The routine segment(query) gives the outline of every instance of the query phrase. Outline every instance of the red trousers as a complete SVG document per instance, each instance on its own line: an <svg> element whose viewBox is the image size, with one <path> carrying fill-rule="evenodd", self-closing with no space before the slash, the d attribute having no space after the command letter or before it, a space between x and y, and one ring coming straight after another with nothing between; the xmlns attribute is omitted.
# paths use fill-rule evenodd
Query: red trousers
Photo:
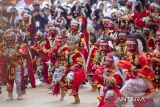
<svg viewBox="0 0 160 107"><path fill-rule="evenodd" d="M27 60L28 74L29 79L32 87L35 88L36 87L35 83L35 79L33 69L33 67L31 63L31 60L28 56Z"/></svg>
<svg viewBox="0 0 160 107"><path fill-rule="evenodd" d="M7 86L7 91L10 93L14 92L13 91L14 83L15 79L15 75L16 71L15 73L15 67L11 66L10 65L6 76ZM24 79L25 81L24 76L24 72L23 65L21 65L21 90L24 94L25 92L25 82Z"/></svg>

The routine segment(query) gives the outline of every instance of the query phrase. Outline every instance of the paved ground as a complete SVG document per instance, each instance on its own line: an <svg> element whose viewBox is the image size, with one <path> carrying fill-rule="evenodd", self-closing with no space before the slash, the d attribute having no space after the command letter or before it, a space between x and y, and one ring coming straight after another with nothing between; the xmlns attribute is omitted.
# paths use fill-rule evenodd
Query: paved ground
<svg viewBox="0 0 160 107"><path fill-rule="evenodd" d="M16 99L16 92L14 92L14 96L15 98L14 100L9 102L7 101L5 101L5 99L7 95L6 90L5 92L6 88L4 85L2 88L3 92L4 93L0 94L0 107L96 107L97 102L96 95L97 97L97 93L93 91L91 91L91 87L88 85L87 85L80 89L80 92L81 104L77 105L73 105L69 103L73 102L73 97L68 95L65 98L63 102L59 102L60 96L57 96L57 97L50 94L48 94L48 89L46 87L42 86L38 86L38 87L34 89L32 88L28 88L27 91L26 95L24 95L24 100L19 101L17 100Z"/></svg>

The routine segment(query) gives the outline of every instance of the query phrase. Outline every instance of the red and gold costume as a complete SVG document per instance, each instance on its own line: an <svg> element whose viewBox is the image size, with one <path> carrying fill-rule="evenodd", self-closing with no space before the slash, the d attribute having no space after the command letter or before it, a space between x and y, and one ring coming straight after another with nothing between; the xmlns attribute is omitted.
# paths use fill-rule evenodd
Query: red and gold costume
<svg viewBox="0 0 160 107"><path fill-rule="evenodd" d="M100 66L101 65L103 60L104 60L108 53L109 55L110 51L110 48L108 42L108 40L100 40L99 49L97 48L92 48L95 49L90 51L93 56L89 56L88 61L89 61L91 62L87 62L87 70L90 70L88 71L89 75L92 75L93 77L94 71L95 69L96 71L95 65L99 65ZM93 81L92 79L92 87L93 89L97 89L98 81Z"/></svg>
<svg viewBox="0 0 160 107"><path fill-rule="evenodd" d="M77 44L77 48L79 44L77 43L81 43L79 42L83 41L87 44L84 45L87 47L88 50L88 47L87 43L89 42L86 41L85 34L83 32L79 31L80 26L78 20L74 19L72 19L69 31L67 35L68 36L72 36L76 38Z"/></svg>
<svg viewBox="0 0 160 107"><path fill-rule="evenodd" d="M57 32L55 28L52 26L49 28L48 35L50 36L46 37L45 38L45 43L41 45L40 51L41 49L42 51L42 58L43 66L44 74L43 72L44 78L44 82L48 84L52 82L49 80L48 70L48 66L46 62L50 61L49 60L53 63L55 59L54 55L55 57L55 52L52 52L55 50L53 49L55 45L54 43L55 41L55 37L57 36Z"/></svg>
<svg viewBox="0 0 160 107"><path fill-rule="evenodd" d="M7 70L6 78L7 86L8 96L7 100L13 100L13 94L14 80L16 83L16 87L18 96L17 99L21 100L22 98L22 96L25 90L24 78L24 74L23 67L22 62L21 64L22 57L19 53L17 49L19 48L16 46L15 39L16 34L14 33L12 29L9 29L4 35L5 47L4 51L4 55L7 59L6 64L7 64L7 68L6 72Z"/></svg>
<svg viewBox="0 0 160 107"><path fill-rule="evenodd" d="M89 52L88 54L88 47L87 49L86 43L84 39L85 38L81 38L81 40L79 41L81 41L79 45L79 50L81 54L82 55L85 62L83 63L86 64L88 57Z"/></svg>
<svg viewBox="0 0 160 107"><path fill-rule="evenodd" d="M4 40L8 42L9 43L5 43L8 45L5 46L4 53L8 60L9 59L11 60L6 63L8 63L7 72L8 70L7 79L7 92L8 90L11 94L13 90L14 79L15 73L15 65L12 60L15 56L16 51L15 44L15 35L11 34L14 32L10 33L11 31L10 32L5 34L4 36ZM11 42L9 45L10 40Z"/></svg>
<svg viewBox="0 0 160 107"><path fill-rule="evenodd" d="M68 87L67 84L66 75L67 77L67 71L66 73L67 69L67 55L69 54L69 50L66 46L62 46L62 47L58 49L58 54L57 59L54 66L55 72L54 70L53 79L53 85L54 83L53 90L53 94L56 95L60 93L61 95L61 100L60 98L61 102L63 100L66 93Z"/></svg>
<svg viewBox="0 0 160 107"><path fill-rule="evenodd" d="M81 84L85 81L86 77L83 65L83 59L80 53L76 47L76 38L75 38L71 36L67 38L68 42L67 40L67 45L70 51L68 55L67 56L67 64L68 72L67 79L69 84L69 88L70 87L72 91L71 95L73 95L75 100L76 101L72 104L76 104L80 103L79 94L79 89Z"/></svg>
<svg viewBox="0 0 160 107"><path fill-rule="evenodd" d="M97 62L96 58L99 52L98 45L99 47L99 43L97 41L96 45L93 45L90 50L86 64L86 69L88 76L88 80L90 84L91 86L92 84L92 89L95 89L93 90L97 89L97 83L95 83L97 82L93 83L92 75L93 76L95 71L94 67L97 63Z"/></svg>
<svg viewBox="0 0 160 107"><path fill-rule="evenodd" d="M87 27L86 29L87 25L87 20L84 16L80 16L77 18L81 24L81 28L83 35L84 33L84 38L86 42L85 43L87 50L89 49L89 35L87 31Z"/></svg>
<svg viewBox="0 0 160 107"><path fill-rule="evenodd" d="M149 61L148 59L153 55L148 53L143 52L143 50L140 51L140 47L139 47L138 43L140 39L138 40L134 39L136 38L136 34L134 38L132 37L127 39L127 51L130 51L126 60L120 60L118 64L118 66L124 69L127 69L128 71L126 74L126 81L124 85L121 89L120 92L123 96L127 97L132 96L133 98L139 96L137 97L142 97L148 94L149 93L153 93L151 92L155 91L154 78L154 72L150 69L149 65ZM137 107L141 106L145 106L145 104L149 104L147 103L153 104L153 100L151 98L150 100L146 99L144 103L142 101L141 103L136 101L134 101L134 106ZM149 84L151 85L146 85ZM138 46L138 50L137 48ZM134 85L134 89L133 87Z"/></svg>
<svg viewBox="0 0 160 107"><path fill-rule="evenodd" d="M27 75L25 77L25 81L29 80L27 79L29 78L31 86L34 88L36 87L34 73L32 61L32 55L28 46L26 43L22 43L22 45L20 47L19 51L22 55L23 53L23 66L26 73L27 71Z"/></svg>
<svg viewBox="0 0 160 107"><path fill-rule="evenodd" d="M106 56L102 62L101 66L96 70L94 77L94 79L98 81L99 82L99 86L98 90L99 94L97 98L98 98L99 102L99 103L98 107L104 106L107 107L112 107L116 106L115 102L117 98L119 95L119 91L123 84L123 82L120 72L115 70L113 64L114 64L113 59L108 56Z"/></svg>
<svg viewBox="0 0 160 107"><path fill-rule="evenodd" d="M89 55L87 61L87 66L86 64L87 70L87 72L89 73L93 72L92 71L93 66L96 64L96 56L99 49L98 48L98 47L93 45L90 50ZM98 45L98 44L97 43L97 45Z"/></svg>
<svg viewBox="0 0 160 107"><path fill-rule="evenodd" d="M4 78L3 79L4 75L4 66L6 61L6 57L5 59L3 55L4 49L4 45L5 45L2 38L0 38L0 61L1 59L0 64L0 95L2 93L1 86L3 82Z"/></svg>
<svg viewBox="0 0 160 107"><path fill-rule="evenodd" d="M41 38L42 40L42 33L39 31L38 31L35 36L34 39L34 43L31 47L30 45L30 49L32 54L33 61L32 59L33 65L33 69L35 73L37 69L38 64L37 66L37 62L38 58L41 58L41 54L43 53L38 52L40 45L42 41Z"/></svg>
<svg viewBox="0 0 160 107"><path fill-rule="evenodd" d="M155 42L156 46L156 49L154 50L153 57L151 61L152 61L151 64L152 62L152 67L155 72L155 81L156 89L159 90L160 88L160 75L159 77L160 71L160 59L159 61L160 57L160 29L159 29L156 34Z"/></svg>

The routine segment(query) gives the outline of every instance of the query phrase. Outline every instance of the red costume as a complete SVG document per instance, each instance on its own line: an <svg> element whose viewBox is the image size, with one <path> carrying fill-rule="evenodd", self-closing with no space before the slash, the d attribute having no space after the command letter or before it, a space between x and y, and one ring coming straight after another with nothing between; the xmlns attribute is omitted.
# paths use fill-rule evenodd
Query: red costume
<svg viewBox="0 0 160 107"><path fill-rule="evenodd" d="M127 51L129 51L128 58L127 56L126 60L120 60L118 64L119 67L128 70L128 72L126 75L126 81L124 85L121 89L120 92L123 96L127 97L131 97L130 96L134 98L137 97L142 97L149 93L153 92L155 90L155 86L153 81L154 79L154 75L153 71L149 68L149 61L148 59L151 55L147 53L144 53L142 49L141 51L140 48L138 44L141 41L142 48L144 46L142 40L143 39L137 39L135 38L139 38L136 34L132 36L134 37L129 37L127 40ZM144 106L145 103L147 104L148 103L153 104L153 100L152 99L150 100L146 100L144 104L143 102L142 104L141 102L141 106ZM140 106L139 102L135 101L133 101L135 107L139 107ZM152 84L149 86L145 85L149 83ZM138 50L137 48L138 46Z"/></svg>
<svg viewBox="0 0 160 107"><path fill-rule="evenodd" d="M79 88L82 83L83 83L86 78L86 76L84 70L83 63L83 59L79 51L77 50L76 45L76 38L71 36L66 39L68 40L67 43L68 47L70 51L70 52L67 56L67 64L68 72L67 79L70 85L70 87L72 90L71 96L72 95L73 95L75 100L74 104L75 103L80 103L79 97L78 93L79 95Z"/></svg>
<svg viewBox="0 0 160 107"><path fill-rule="evenodd" d="M6 62L6 58L4 58L3 53L4 55L3 51L4 53L4 45L5 45L2 38L0 38L0 61L1 59L0 64L0 95L2 93L1 90L2 92L1 87L1 86L4 80L4 66Z"/></svg>
<svg viewBox="0 0 160 107"><path fill-rule="evenodd" d="M5 47L4 51L4 55L7 59L7 71L6 78L7 86L8 96L7 100L10 101L8 100L13 100L13 94L14 80L16 83L16 87L18 96L17 99L22 99L22 96L25 91L24 76L24 72L22 62L21 64L22 57L18 51L17 48L18 50L18 48L15 43L15 36L16 36L12 29L9 29L4 35Z"/></svg>
<svg viewBox="0 0 160 107"><path fill-rule="evenodd" d="M55 69L53 76L53 86L54 84L53 89L53 93L54 95L58 95L60 93L61 95L61 99L60 99L62 102L66 94L68 88L66 76L67 76L67 57L66 57L69 53L69 51L67 47L65 46L64 46L60 48L59 47L57 59L54 65L54 69Z"/></svg>
<svg viewBox="0 0 160 107"><path fill-rule="evenodd" d="M121 73L117 70L116 72L113 68L113 60L111 58L107 57L103 60L101 67L96 70L94 77L95 81L96 79L100 85L99 89L98 87L99 96L97 97L100 103L99 103L98 107L112 107L116 106L115 102L117 98L117 97L121 96L119 95L119 91L123 84L123 79L122 81Z"/></svg>
<svg viewBox="0 0 160 107"><path fill-rule="evenodd" d="M50 80L49 82L48 71L48 65L45 63L48 62L50 60L52 62L54 62L55 58L54 60L55 56L54 58L55 55L53 54L56 52L52 52L55 50L53 49L55 44L54 45L54 40L57 35L57 32L55 28L54 27L50 27L48 33L49 37L45 37L45 43L43 47L41 48L43 52L42 57L43 64L44 74L44 82L48 83L48 84L52 82Z"/></svg>
<svg viewBox="0 0 160 107"><path fill-rule="evenodd" d="M32 55L28 46L26 45L28 44L23 43L25 44L22 44L19 50L20 53L23 54L23 63L26 63L26 65L24 65L24 70L25 68L28 72L28 74L25 78L27 82L28 77L30 81L32 87L35 88L36 87L34 74L32 62Z"/></svg>

